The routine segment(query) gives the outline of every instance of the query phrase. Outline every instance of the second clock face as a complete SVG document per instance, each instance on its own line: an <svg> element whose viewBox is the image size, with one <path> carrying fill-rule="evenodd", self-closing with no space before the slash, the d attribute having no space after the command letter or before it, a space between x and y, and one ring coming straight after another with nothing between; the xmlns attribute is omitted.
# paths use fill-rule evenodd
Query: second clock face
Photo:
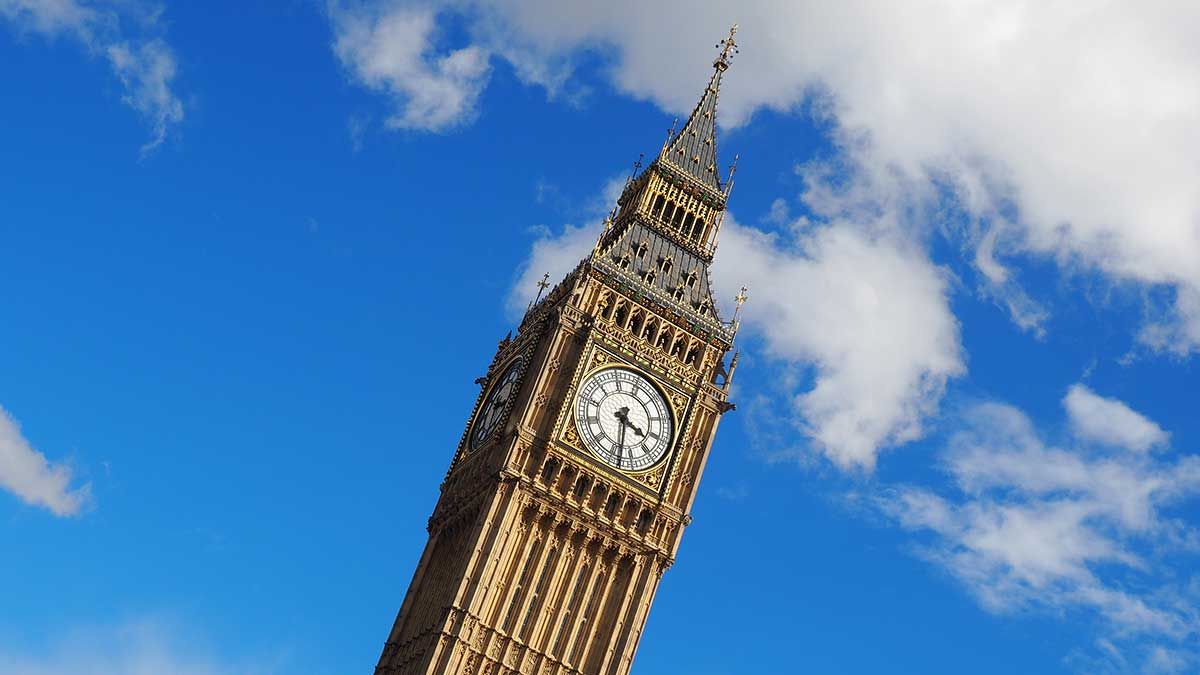
<svg viewBox="0 0 1200 675"><path fill-rule="evenodd" d="M509 402L516 394L522 359L518 357L509 365L489 392L475 419L470 438L470 448L475 449L491 436L498 426L507 408Z"/></svg>
<svg viewBox="0 0 1200 675"><path fill-rule="evenodd" d="M611 368L592 374L580 386L576 401L576 424L586 447L599 458L618 469L636 471L648 469L663 458L670 446L672 431L672 421L666 401L656 388L644 377L633 371L621 368Z"/></svg>

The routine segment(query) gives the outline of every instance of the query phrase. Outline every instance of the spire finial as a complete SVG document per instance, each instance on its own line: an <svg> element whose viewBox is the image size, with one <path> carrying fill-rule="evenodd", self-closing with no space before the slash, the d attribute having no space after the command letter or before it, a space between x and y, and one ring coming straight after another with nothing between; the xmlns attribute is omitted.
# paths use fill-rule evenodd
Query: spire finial
<svg viewBox="0 0 1200 675"><path fill-rule="evenodd" d="M745 286L742 286L739 293L735 298L736 307L733 319L733 323L735 327L737 326L740 318L740 313L744 304L748 299L749 297L747 293L749 289Z"/></svg>
<svg viewBox="0 0 1200 675"><path fill-rule="evenodd" d="M727 198L733 186L733 179L736 172L737 166L740 156L740 154L736 154L729 168L728 176L725 185L724 195L725 194Z"/></svg>
<svg viewBox="0 0 1200 675"><path fill-rule="evenodd" d="M729 36L721 41L715 46L721 50L720 54L714 62L714 67L721 71L728 69L731 63L734 54L738 54L739 50L735 39L735 35L738 29L738 25L734 23L730 30Z"/></svg>
<svg viewBox="0 0 1200 675"><path fill-rule="evenodd" d="M539 302L543 292L551 285L548 282L549 276L548 272L543 274L543 278L537 283L538 291L534 300L530 302L527 311Z"/></svg>

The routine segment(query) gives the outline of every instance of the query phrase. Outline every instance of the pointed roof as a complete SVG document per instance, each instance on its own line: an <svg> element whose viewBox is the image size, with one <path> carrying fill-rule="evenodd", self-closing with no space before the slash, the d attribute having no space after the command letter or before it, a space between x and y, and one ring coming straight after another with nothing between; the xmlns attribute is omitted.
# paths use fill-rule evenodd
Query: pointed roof
<svg viewBox="0 0 1200 675"><path fill-rule="evenodd" d="M729 68L733 54L738 51L734 38L737 28L736 23L731 29L729 36L717 45L722 51L713 64L714 73L707 88L682 129L665 144L660 157L701 184L718 192L722 190L717 168L716 133L716 109L720 83L723 73Z"/></svg>

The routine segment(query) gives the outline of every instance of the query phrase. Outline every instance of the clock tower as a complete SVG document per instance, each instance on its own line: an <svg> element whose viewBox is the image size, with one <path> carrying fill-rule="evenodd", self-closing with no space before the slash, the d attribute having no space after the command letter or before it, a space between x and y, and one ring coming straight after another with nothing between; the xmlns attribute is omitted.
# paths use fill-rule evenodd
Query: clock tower
<svg viewBox="0 0 1200 675"><path fill-rule="evenodd" d="M715 114L720 82L735 52L735 26L721 46L710 82L683 128L670 134L657 157L627 183L591 254L527 311L516 334L500 342L428 523L429 539L376 667L376 675L488 674L623 675L629 672L659 581L675 559L720 417L734 406L726 400L737 357L725 366L738 324L719 319L708 276L732 179L721 181L717 166Z"/></svg>

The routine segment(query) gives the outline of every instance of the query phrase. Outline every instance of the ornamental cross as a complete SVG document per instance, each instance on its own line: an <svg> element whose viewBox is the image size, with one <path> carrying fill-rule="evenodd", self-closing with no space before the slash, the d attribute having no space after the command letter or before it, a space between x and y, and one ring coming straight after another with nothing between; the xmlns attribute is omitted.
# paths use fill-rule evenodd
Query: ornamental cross
<svg viewBox="0 0 1200 675"><path fill-rule="evenodd" d="M538 291L537 296L535 299L535 304L540 298L545 289L549 287L550 284L548 282L549 274L545 273L542 279L537 283Z"/></svg>
<svg viewBox="0 0 1200 675"><path fill-rule="evenodd" d="M720 55L714 63L714 66L723 69L728 68L734 54L739 52L735 39L735 35L739 26L735 23L731 28L728 38L722 40L715 46L722 50Z"/></svg>
<svg viewBox="0 0 1200 675"><path fill-rule="evenodd" d="M748 289L746 286L742 286L739 293L735 298L736 306L734 320L736 322L739 316L743 305L748 299L747 293Z"/></svg>

